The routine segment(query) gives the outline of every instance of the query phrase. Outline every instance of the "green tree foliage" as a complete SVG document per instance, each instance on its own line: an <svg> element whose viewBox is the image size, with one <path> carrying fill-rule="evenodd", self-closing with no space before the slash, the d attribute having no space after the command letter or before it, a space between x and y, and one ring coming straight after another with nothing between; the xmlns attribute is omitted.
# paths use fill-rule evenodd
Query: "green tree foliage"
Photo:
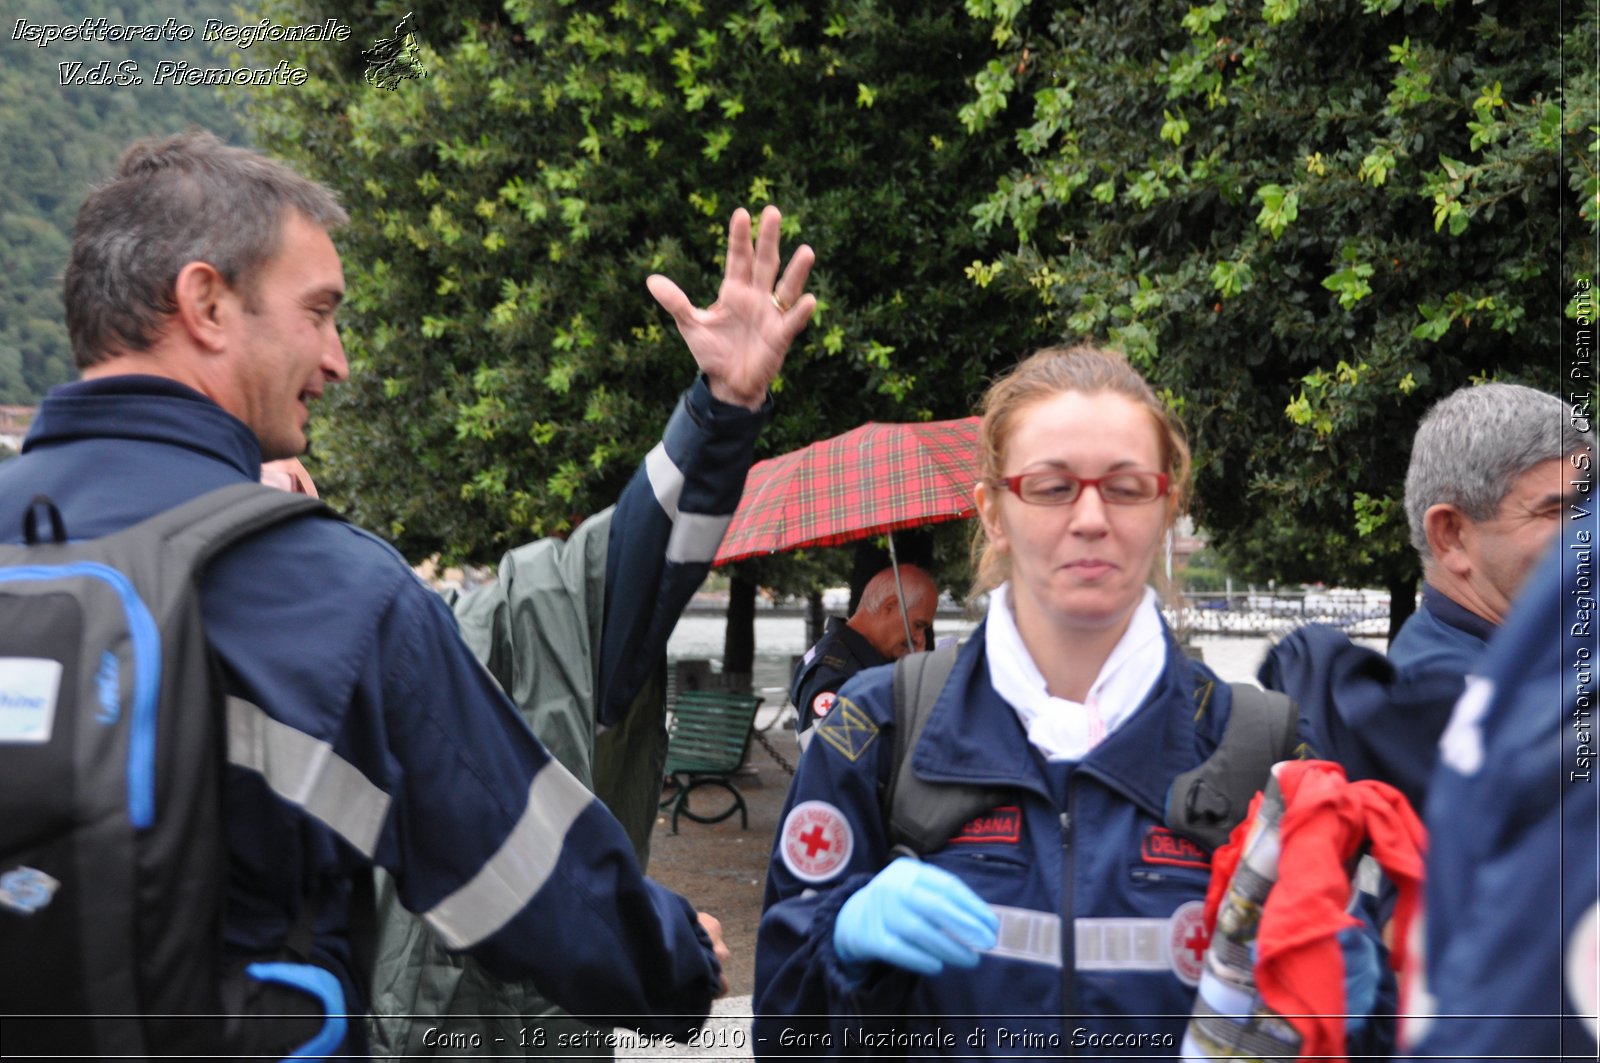
<svg viewBox="0 0 1600 1063"><path fill-rule="evenodd" d="M160 60L215 66L221 62L202 37L206 17L216 17L217 6L137 0L108 4L82 0L15 0L6 5L0 39L0 197L0 245L8 250L7 268L0 272L0 403L32 404L50 387L75 375L62 310L60 283L78 207L93 184L105 178L128 143L140 136L174 132L199 124L234 142L241 141L242 96L253 89L155 85L154 73ZM193 30L190 40L55 41L45 46L15 35L19 20L31 26L79 26L90 17L118 26L172 24ZM113 79L130 62L144 84L72 84L104 61Z"/></svg>
<svg viewBox="0 0 1600 1063"><path fill-rule="evenodd" d="M1474 379L1497 376L1559 391L1561 314L1579 276L1593 276L1584 252L1596 222L1592 46L1596 6L1547 0L1223 0L1197 5L1109 0L1057 6L1018 0L968 0L967 9L990 25L997 48L962 115L972 129L1017 112L1019 153L976 214L982 229L1013 231L1018 247L987 264L983 273L1034 296L1038 321L1051 331L1111 339L1179 403L1197 449L1198 520L1242 566L1290 580L1380 581L1399 591L1416 579L1400 501L1412 430L1429 403Z"/></svg>
<svg viewBox="0 0 1600 1063"><path fill-rule="evenodd" d="M340 190L355 220L340 237L350 292L343 327L354 378L321 404L313 442L319 478L364 524L384 531L408 554L486 559L531 535L554 533L610 501L658 434L674 396L693 379L693 363L642 283L652 270L672 277L701 305L714 298L730 211L775 202L784 210L785 250L809 241L819 252L812 285L824 307L790 353L762 450L778 453L870 420L912 420L965 415L987 372L1023 349L1027 320L966 278L968 266L997 252L999 237L979 238L968 213L990 184L1009 131L965 138L956 114L967 90L960 74L986 50L985 28L946 6L909 0L619 0L604 5L536 0L388 4L354 22L358 42L384 37L411 10L426 75L386 89L367 84L357 51L304 45L291 58L314 72L310 84L273 93L253 115L262 143ZM302 4L285 0L266 13L285 22L319 17Z"/></svg>

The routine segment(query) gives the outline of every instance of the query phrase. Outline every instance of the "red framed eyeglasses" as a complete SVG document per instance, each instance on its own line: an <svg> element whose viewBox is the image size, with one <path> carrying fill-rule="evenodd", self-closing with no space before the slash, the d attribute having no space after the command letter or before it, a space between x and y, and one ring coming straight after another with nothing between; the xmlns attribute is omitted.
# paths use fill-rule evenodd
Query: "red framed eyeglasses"
<svg viewBox="0 0 1600 1063"><path fill-rule="evenodd" d="M1048 506L1067 505L1076 502L1086 487L1094 487L1105 504L1112 505L1136 505L1152 502L1168 494L1169 478L1166 474L1140 470L1122 470L1099 477L1086 477L1051 469L1004 477L994 482L994 486L1009 490L1027 504Z"/></svg>

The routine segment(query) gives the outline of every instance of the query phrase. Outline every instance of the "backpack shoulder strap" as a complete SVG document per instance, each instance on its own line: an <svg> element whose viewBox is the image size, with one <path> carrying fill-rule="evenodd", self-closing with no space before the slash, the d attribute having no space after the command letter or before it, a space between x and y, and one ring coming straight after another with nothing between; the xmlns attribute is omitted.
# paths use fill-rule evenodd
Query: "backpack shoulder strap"
<svg viewBox="0 0 1600 1063"><path fill-rule="evenodd" d="M297 516L316 514L338 517L325 503L311 496L283 491L256 483L246 482L214 489L183 504L157 514L136 526L141 533L168 544L187 560L193 572L201 572L212 557L248 537ZM349 938L352 963L361 985L370 985L375 966L377 937L374 890L371 871L363 869L354 874L348 902ZM288 951L298 960L309 960L316 922L340 901L340 889L330 883L301 898L298 914L289 934Z"/></svg>
<svg viewBox="0 0 1600 1063"><path fill-rule="evenodd" d="M903 767L909 766L909 759L933 706L953 669L956 653L954 647L946 647L935 651L909 654L896 661L893 683L893 696L896 727L894 760L889 781L889 792L894 793Z"/></svg>
<svg viewBox="0 0 1600 1063"><path fill-rule="evenodd" d="M953 669L957 648L952 645L929 653L913 653L899 659L894 666L893 699L895 722L894 754L883 796L886 828L892 848L917 857L942 846L962 824L994 807L1006 797L1003 791L954 783L930 783L919 778L911 768L911 758L933 708Z"/></svg>
<svg viewBox="0 0 1600 1063"><path fill-rule="evenodd" d="M249 536L298 515L320 512L332 515L326 504L311 496L291 493L255 483L241 483L216 489L156 515L135 526L140 532L171 543L187 552L197 570L202 568L216 553Z"/></svg>
<svg viewBox="0 0 1600 1063"><path fill-rule="evenodd" d="M1297 707L1286 695L1245 683L1231 683L1232 705L1221 741L1210 757L1198 766L1177 776L1169 792L1165 817L1168 827L1213 850L1225 842L1232 830L1244 818L1254 794L1265 787L1272 765L1297 756Z"/></svg>

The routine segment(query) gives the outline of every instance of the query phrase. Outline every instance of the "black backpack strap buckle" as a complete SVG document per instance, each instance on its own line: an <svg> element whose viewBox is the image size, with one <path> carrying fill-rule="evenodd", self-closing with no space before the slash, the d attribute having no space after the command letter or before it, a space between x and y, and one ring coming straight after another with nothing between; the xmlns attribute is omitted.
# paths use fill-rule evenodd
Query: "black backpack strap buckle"
<svg viewBox="0 0 1600 1063"><path fill-rule="evenodd" d="M25 513L23 524L24 539L28 546L40 545L39 524L41 515L48 521L51 537L49 541L58 544L64 544L67 540L64 523L58 507L49 497L39 494L32 499Z"/></svg>

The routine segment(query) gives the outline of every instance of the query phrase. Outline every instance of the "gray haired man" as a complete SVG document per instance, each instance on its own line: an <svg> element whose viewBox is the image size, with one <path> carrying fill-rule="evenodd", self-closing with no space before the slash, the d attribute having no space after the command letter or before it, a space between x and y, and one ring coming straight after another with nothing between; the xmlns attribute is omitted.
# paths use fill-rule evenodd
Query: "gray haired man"
<svg viewBox="0 0 1600 1063"><path fill-rule="evenodd" d="M1421 556L1424 582L1420 607L1402 626L1386 656L1352 643L1342 631L1311 624L1282 639L1269 653L1259 675L1264 685L1290 694L1300 706L1324 754L1342 765L1351 779L1375 779L1396 786L1421 810L1437 758L1439 741L1469 674L1473 673L1535 563L1554 537L1588 456L1588 438L1573 425L1568 406L1554 396L1523 386L1496 383L1464 388L1442 399L1425 416L1414 439L1404 495L1412 542Z"/></svg>
<svg viewBox="0 0 1600 1063"><path fill-rule="evenodd" d="M1494 383L1460 389L1436 404L1425 416L1415 436L1406 482L1405 501L1411 541L1422 561L1424 584L1420 609L1403 625L1388 654L1398 666L1452 671L1465 677L1480 659L1487 640L1504 621L1510 605L1558 528L1577 471L1571 461L1585 452L1585 436L1572 423L1568 407L1556 396L1518 385Z"/></svg>

